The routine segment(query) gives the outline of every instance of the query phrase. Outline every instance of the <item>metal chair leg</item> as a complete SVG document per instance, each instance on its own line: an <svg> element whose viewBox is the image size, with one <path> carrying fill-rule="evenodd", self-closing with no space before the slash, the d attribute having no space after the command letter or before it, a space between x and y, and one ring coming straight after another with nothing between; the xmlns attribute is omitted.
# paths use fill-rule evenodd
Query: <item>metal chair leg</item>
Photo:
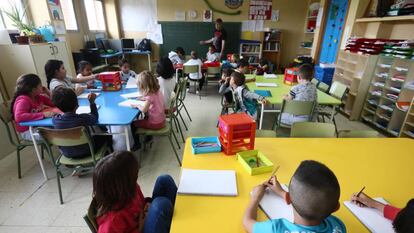
<svg viewBox="0 0 414 233"><path fill-rule="evenodd" d="M17 157L18 173L18 178L21 179L21 164L20 151L21 149L20 148L16 148Z"/></svg>
<svg viewBox="0 0 414 233"><path fill-rule="evenodd" d="M180 149L181 149L180 145L176 136L173 130L171 130L171 134L172 133L175 140L177 144L179 150Z"/></svg>
<svg viewBox="0 0 414 233"><path fill-rule="evenodd" d="M173 118L177 125L178 125L178 129L180 134L184 144L185 142L185 141L181 127L179 121L177 117L176 116Z"/></svg>
<svg viewBox="0 0 414 233"><path fill-rule="evenodd" d="M171 137L171 136L172 135L168 136L170 143L176 157L177 161L178 162L180 167L182 166L182 165L177 152L174 145L173 144Z"/></svg>
<svg viewBox="0 0 414 233"><path fill-rule="evenodd" d="M59 171L57 170L56 169L57 176L58 192L59 192L60 204L63 204L63 200L61 186L60 179L61 175Z"/></svg>
<svg viewBox="0 0 414 233"><path fill-rule="evenodd" d="M191 123L192 121L192 120L186 107L186 106L182 100L182 106L184 109L187 115L190 120Z"/></svg>
<svg viewBox="0 0 414 233"><path fill-rule="evenodd" d="M179 116L180 117L182 122L183 122L184 128L185 126L186 131L188 131L188 128L183 118L181 113L179 112L181 111L177 111Z"/></svg>

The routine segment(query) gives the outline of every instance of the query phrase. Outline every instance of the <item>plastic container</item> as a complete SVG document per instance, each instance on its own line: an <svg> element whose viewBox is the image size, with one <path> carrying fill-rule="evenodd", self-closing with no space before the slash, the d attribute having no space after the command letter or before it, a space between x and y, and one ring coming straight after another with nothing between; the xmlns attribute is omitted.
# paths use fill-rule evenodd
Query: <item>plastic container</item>
<svg viewBox="0 0 414 233"><path fill-rule="evenodd" d="M198 138L193 138L191 139L192 153L194 154L213 153L217 152L221 152L221 144L218 137L202 137ZM215 146L206 146L200 147L195 145L202 142L210 143L214 143L218 145Z"/></svg>
<svg viewBox="0 0 414 233"><path fill-rule="evenodd" d="M316 66L315 67L315 78L321 82L323 82L329 85L330 86L332 82L333 77L335 69L335 68L328 67L324 68L318 65Z"/></svg>
<svg viewBox="0 0 414 233"><path fill-rule="evenodd" d="M105 91L117 91L121 90L122 86L122 85L119 72L103 72L99 74L99 79L102 83L102 90Z"/></svg>
<svg viewBox="0 0 414 233"><path fill-rule="evenodd" d="M271 172L273 171L274 165L264 154L257 150L248 150L250 151L245 151L237 153L237 159L244 169L251 175L256 175ZM257 158L259 161L259 167L257 167Z"/></svg>
<svg viewBox="0 0 414 233"><path fill-rule="evenodd" d="M289 85L293 85L298 82L297 78L298 72L298 68L287 68L285 69L284 78L284 83Z"/></svg>

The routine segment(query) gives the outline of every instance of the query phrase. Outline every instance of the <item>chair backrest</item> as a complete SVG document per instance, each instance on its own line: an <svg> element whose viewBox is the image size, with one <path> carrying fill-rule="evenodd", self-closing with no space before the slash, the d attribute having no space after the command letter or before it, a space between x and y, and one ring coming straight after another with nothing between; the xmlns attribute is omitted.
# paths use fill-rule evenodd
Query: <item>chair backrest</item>
<svg viewBox="0 0 414 233"><path fill-rule="evenodd" d="M87 214L83 217L85 221L90 229L92 233L97 233L98 229L98 226L96 222L97 210L96 200L94 199L92 199L90 206L89 206Z"/></svg>
<svg viewBox="0 0 414 233"><path fill-rule="evenodd" d="M336 133L335 129L335 125L330 123L305 122L296 122L292 124L291 133L290 137L303 138L334 138Z"/></svg>
<svg viewBox="0 0 414 233"><path fill-rule="evenodd" d="M221 72L221 67L219 66L215 66L217 67L207 67L207 74L220 74Z"/></svg>
<svg viewBox="0 0 414 233"><path fill-rule="evenodd" d="M319 82L319 83L317 87L320 91L327 93L329 89L329 85L323 82Z"/></svg>
<svg viewBox="0 0 414 233"><path fill-rule="evenodd" d="M15 146L17 146L19 143L14 140L12 134L13 136L13 133L17 136L13 128L12 130L9 125L11 123L13 123L12 115L10 111L10 106L11 102L10 101L6 101L1 104L1 113L0 118L4 125L6 129L10 143L14 145Z"/></svg>
<svg viewBox="0 0 414 233"><path fill-rule="evenodd" d="M316 101L307 101L289 100L284 100L282 104L281 111L281 113L287 113L295 115L307 115L311 117L312 117L316 105Z"/></svg>
<svg viewBox="0 0 414 233"><path fill-rule="evenodd" d="M187 78L184 78L179 81L180 85L178 95L179 95L178 97L180 101L184 101L186 97L186 92ZM177 103L180 104L182 103Z"/></svg>
<svg viewBox="0 0 414 233"><path fill-rule="evenodd" d="M316 86L317 86L319 82L316 78L314 78L310 81Z"/></svg>
<svg viewBox="0 0 414 233"><path fill-rule="evenodd" d="M379 134L377 131L373 130L343 130L345 131L340 131L338 134L338 138L376 138L380 135Z"/></svg>
<svg viewBox="0 0 414 233"><path fill-rule="evenodd" d="M347 90L347 86L339 82L335 81L331 86L330 91L329 89L329 94L334 97L341 100L344 96Z"/></svg>
<svg viewBox="0 0 414 233"><path fill-rule="evenodd" d="M199 71L199 65L183 65L183 72L184 74L193 73L198 73Z"/></svg>

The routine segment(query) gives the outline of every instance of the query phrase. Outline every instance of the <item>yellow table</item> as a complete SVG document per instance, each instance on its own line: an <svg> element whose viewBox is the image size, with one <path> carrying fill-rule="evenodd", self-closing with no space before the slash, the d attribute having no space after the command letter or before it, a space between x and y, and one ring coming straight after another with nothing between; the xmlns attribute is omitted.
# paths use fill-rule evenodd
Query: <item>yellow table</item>
<svg viewBox="0 0 414 233"><path fill-rule="evenodd" d="M374 196L381 196L397 207L403 207L409 199L414 197L414 177L412 173L412 166L414 162L414 140L397 138L367 139L316 139L282 138L269 139L257 138L255 148L261 151L272 160L274 164L281 166L277 174L281 183L288 183L294 171L302 160L313 159L324 163L334 171L341 185L340 210L334 214L345 223L348 232L369 232L351 213L343 204L343 201L348 200L353 192L358 192L362 187L366 186L365 192ZM184 151L183 168L200 169L229 169L236 170L239 196L235 197L193 196L177 195L173 220L170 233L222 233L229 233L244 232L242 225L242 216L249 201L249 194L253 187L267 179L270 173L254 176L250 176L237 161L235 156L226 156L220 153L195 155L191 154L191 147L188 139ZM263 213L259 210L259 220L267 220Z"/></svg>
<svg viewBox="0 0 414 233"><path fill-rule="evenodd" d="M247 87L248 87L250 91L254 92L256 90L269 90L273 96L269 97L266 97L272 105L281 105L283 102L283 96L289 93L289 92L292 87L283 83L283 79L284 75L278 75L277 79L265 79L264 76L256 76L256 82L269 83L276 83L278 87L256 87L256 84L253 82L247 83ZM317 101L319 105L327 105L331 106L340 105L341 101L325 93L318 90L318 97ZM260 118L259 129L263 128L262 127L263 117L264 113L269 112L281 112L278 110L266 110L262 104ZM252 78L254 75L247 75L246 74L247 78ZM331 117L332 119L334 112L335 114L335 109L333 107L333 111Z"/></svg>

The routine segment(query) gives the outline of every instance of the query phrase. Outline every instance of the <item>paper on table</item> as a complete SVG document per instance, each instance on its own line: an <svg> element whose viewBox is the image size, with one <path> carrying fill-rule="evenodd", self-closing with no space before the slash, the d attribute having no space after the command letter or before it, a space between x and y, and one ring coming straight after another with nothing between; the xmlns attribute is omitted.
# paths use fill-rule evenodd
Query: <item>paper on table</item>
<svg viewBox="0 0 414 233"><path fill-rule="evenodd" d="M90 107L91 106L79 106L76 111L77 114L85 114L85 113L87 114L91 112ZM97 107L98 110L100 107L100 105L96 105Z"/></svg>
<svg viewBox="0 0 414 233"><path fill-rule="evenodd" d="M133 88L137 88L136 79L131 77L128 79L125 89L126 88L128 89Z"/></svg>
<svg viewBox="0 0 414 233"><path fill-rule="evenodd" d="M123 98L128 99L138 98L137 97L142 95L138 92L135 92L131 93L119 95Z"/></svg>
<svg viewBox="0 0 414 233"><path fill-rule="evenodd" d="M272 191L268 188L266 188L265 193L262 199L259 204L260 207L269 219L277 219L284 218L291 222L293 222L293 210L292 205L288 205L284 199L277 195ZM288 191L288 187L286 185L282 184L282 188L286 191Z"/></svg>
<svg viewBox="0 0 414 233"><path fill-rule="evenodd" d="M269 79L273 79L277 78L277 75L275 74L269 74L265 73L264 76L264 78Z"/></svg>
<svg viewBox="0 0 414 233"><path fill-rule="evenodd" d="M360 207L350 201L345 201L344 204L368 229L372 232L379 233L393 233L394 231L392 225L392 221L388 219L386 219L383 215L383 213L373 208L364 207ZM373 198L376 200L384 204L388 204L389 203L382 198Z"/></svg>
<svg viewBox="0 0 414 233"><path fill-rule="evenodd" d="M204 170L182 169L179 186L177 193L180 194L206 195L219 196L237 196L238 194L237 188L236 173L234 170Z"/></svg>
<svg viewBox="0 0 414 233"><path fill-rule="evenodd" d="M277 87L277 84L275 83L264 83L256 82L256 87Z"/></svg>
<svg viewBox="0 0 414 233"><path fill-rule="evenodd" d="M77 98L82 99L87 99L89 94L90 93L82 93L82 94L77 97ZM100 94L101 93L93 93L98 97Z"/></svg>
<svg viewBox="0 0 414 233"><path fill-rule="evenodd" d="M133 100L134 99L130 99L123 101L117 104L120 106L125 107L132 107L132 105L144 105L145 101Z"/></svg>

